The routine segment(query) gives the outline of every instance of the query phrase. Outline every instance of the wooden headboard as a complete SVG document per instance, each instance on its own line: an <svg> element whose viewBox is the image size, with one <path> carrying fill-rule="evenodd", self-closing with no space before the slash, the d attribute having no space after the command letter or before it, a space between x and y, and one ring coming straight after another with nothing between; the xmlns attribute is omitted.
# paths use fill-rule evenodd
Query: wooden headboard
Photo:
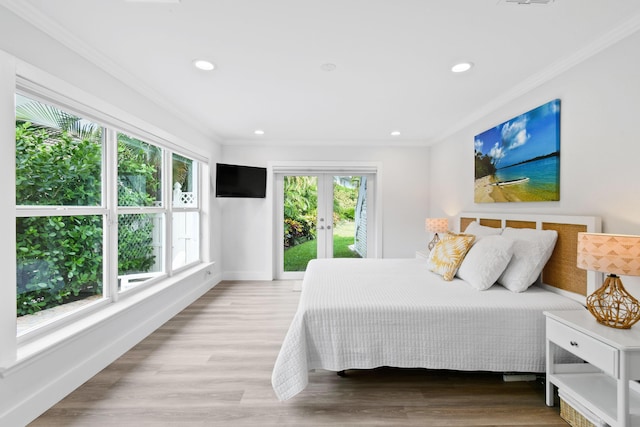
<svg viewBox="0 0 640 427"><path fill-rule="evenodd" d="M589 216L571 216L534 214L528 215L520 214L470 213L462 212L459 219L460 231L464 231L470 222L477 221L482 225L497 228L529 228L547 230L555 230L559 235L552 255L545 267L541 276L541 286L579 301L584 304L586 296L595 291L602 283L602 274L577 268L577 232L601 232L601 221L599 217Z"/></svg>

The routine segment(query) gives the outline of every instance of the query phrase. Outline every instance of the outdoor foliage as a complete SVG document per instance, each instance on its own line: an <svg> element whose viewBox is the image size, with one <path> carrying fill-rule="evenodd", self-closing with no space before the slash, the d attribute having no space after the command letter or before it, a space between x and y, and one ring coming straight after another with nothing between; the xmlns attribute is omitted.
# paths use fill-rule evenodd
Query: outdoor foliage
<svg viewBox="0 0 640 427"><path fill-rule="evenodd" d="M307 241L315 239L316 235L317 201L317 181L315 177L303 176L286 176L284 182L284 192L285 196L284 205L284 247L288 248Z"/></svg>
<svg viewBox="0 0 640 427"><path fill-rule="evenodd" d="M285 252L284 263L284 271L305 271L308 263L311 259L317 258L317 247L315 241L309 241L290 248ZM341 225L334 229L333 242L333 258L358 258L361 256L357 253L349 248L354 242L354 230L355 224L352 222L342 222Z"/></svg>
<svg viewBox="0 0 640 427"><path fill-rule="evenodd" d="M356 188L350 188L340 185L334 184L334 224L336 224L340 221L353 221L355 218L355 209L358 197L358 192L357 185L360 181L355 181Z"/></svg>
<svg viewBox="0 0 640 427"><path fill-rule="evenodd" d="M98 206L101 201L101 145L99 141L100 135L96 135L97 142L86 139L76 139L68 132L62 132L53 142L46 130L33 127L28 123L16 124L16 201L18 205Z"/></svg>
<svg viewBox="0 0 640 427"><path fill-rule="evenodd" d="M102 128L50 106L34 103L39 106L27 108L23 105L17 109L16 132L16 204L47 206L99 206L101 202ZM17 315L22 316L96 294L102 295L103 253L103 219L101 215L75 215L77 216L19 217L16 222L17 264ZM142 217L134 226L130 225L119 230L119 251L125 255L120 257L124 265L119 266L119 270L148 271L154 263L151 244L152 223ZM142 149L136 149L119 142L119 162L128 174L144 176L144 187L137 191L129 187L121 196L125 205L152 205L159 185L154 167L149 165ZM127 259L126 254L142 245L143 255L133 260ZM27 120L29 113L35 116Z"/></svg>
<svg viewBox="0 0 640 427"><path fill-rule="evenodd" d="M316 239L317 201L317 178L309 176L286 176L284 182L284 192L285 196L284 207L284 247L288 248ZM336 225L341 221L353 221L355 216L355 208L357 201L358 193L356 180L356 188L350 188L334 183L334 205L333 221Z"/></svg>
<svg viewBox="0 0 640 427"><path fill-rule="evenodd" d="M118 133L118 206L152 206L160 197L160 180L161 150L157 147L124 134Z"/></svg>
<svg viewBox="0 0 640 427"><path fill-rule="evenodd" d="M154 266L156 261L153 252L153 216L148 214L129 214L127 215L119 215L118 224L118 274L120 275L147 272Z"/></svg>
<svg viewBox="0 0 640 427"><path fill-rule="evenodd" d="M162 157L161 150L157 147L124 134L118 133L118 205L122 207L135 206L153 206L160 198L160 176ZM149 271L155 264L155 258L153 254L153 239L154 217L148 214L120 214L118 218L118 271L119 275L145 272Z"/></svg>
<svg viewBox="0 0 640 427"><path fill-rule="evenodd" d="M72 300L82 293L102 293L102 218L98 216L58 216L54 217L30 217L18 218L16 222L17 264L17 308L19 316L36 312ZM88 139L76 139L67 131L59 133L53 144L46 129L33 127L28 122L16 124L16 204L23 205L94 206L100 204L101 186L101 143Z"/></svg>
<svg viewBox="0 0 640 427"><path fill-rule="evenodd" d="M181 191L190 192L194 191L194 184L191 180L193 176L192 172L193 168L193 160L174 153L172 161L172 182L181 184Z"/></svg>
<svg viewBox="0 0 640 427"><path fill-rule="evenodd" d="M102 293L102 218L94 216L83 216L59 217L38 217L18 218L16 225L17 231L17 316L30 314L68 302L83 296Z"/></svg>

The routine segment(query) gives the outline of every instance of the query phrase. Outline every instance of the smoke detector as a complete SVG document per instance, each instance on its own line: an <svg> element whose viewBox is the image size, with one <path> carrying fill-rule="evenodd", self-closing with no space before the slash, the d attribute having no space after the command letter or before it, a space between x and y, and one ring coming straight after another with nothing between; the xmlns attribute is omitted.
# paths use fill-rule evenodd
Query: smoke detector
<svg viewBox="0 0 640 427"><path fill-rule="evenodd" d="M554 2L554 0L504 0L504 2L508 4L527 5L533 4L546 5L550 4Z"/></svg>
<svg viewBox="0 0 640 427"><path fill-rule="evenodd" d="M124 0L125 2L132 3L150 3L165 4L178 4L182 1L180 0Z"/></svg>

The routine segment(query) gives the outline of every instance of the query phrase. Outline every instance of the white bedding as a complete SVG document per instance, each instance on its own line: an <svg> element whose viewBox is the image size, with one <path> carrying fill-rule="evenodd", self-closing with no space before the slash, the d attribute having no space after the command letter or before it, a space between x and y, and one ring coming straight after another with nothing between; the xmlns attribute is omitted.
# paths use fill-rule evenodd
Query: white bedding
<svg viewBox="0 0 640 427"><path fill-rule="evenodd" d="M314 369L337 371L360 368L368 369L383 366L502 372L544 372L545 338L544 310L585 309L580 303L535 286L522 293L512 293L498 284L485 291L478 291L460 279L447 282L428 270L424 259L324 259L311 261L306 270L298 309L285 338L272 373L272 386L279 400L286 400L300 392L308 385L308 371Z"/></svg>

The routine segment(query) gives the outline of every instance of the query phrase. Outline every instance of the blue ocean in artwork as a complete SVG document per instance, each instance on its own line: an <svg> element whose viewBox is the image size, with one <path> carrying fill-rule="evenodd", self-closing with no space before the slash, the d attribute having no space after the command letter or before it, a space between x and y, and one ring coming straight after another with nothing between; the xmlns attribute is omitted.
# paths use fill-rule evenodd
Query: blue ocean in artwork
<svg viewBox="0 0 640 427"><path fill-rule="evenodd" d="M524 178L529 178L529 181L522 183L509 186L509 190L518 192L531 194L531 200L559 200L559 187L558 182L559 160L559 155L545 158L498 169L495 174L496 181L502 182Z"/></svg>
<svg viewBox="0 0 640 427"><path fill-rule="evenodd" d="M522 201L559 201L560 111L560 99L555 99L503 123L487 130L475 136L474 143L475 169L475 201L481 203L501 201L517 202Z"/></svg>

